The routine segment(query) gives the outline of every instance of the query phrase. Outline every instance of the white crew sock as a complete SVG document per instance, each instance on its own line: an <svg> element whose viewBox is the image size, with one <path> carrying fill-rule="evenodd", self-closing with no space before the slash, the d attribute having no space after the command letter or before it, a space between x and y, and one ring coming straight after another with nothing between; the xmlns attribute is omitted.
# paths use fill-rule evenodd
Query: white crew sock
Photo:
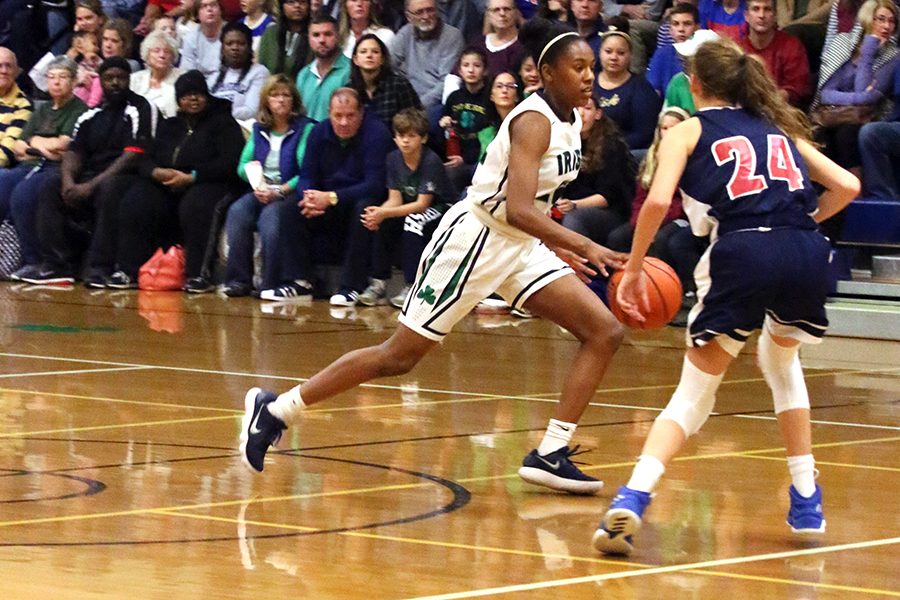
<svg viewBox="0 0 900 600"><path fill-rule="evenodd" d="M539 455L545 456L569 444L577 427L577 424L564 422L554 419L550 419L546 432L537 450Z"/></svg>
<svg viewBox="0 0 900 600"><path fill-rule="evenodd" d="M811 497L815 492L815 462L812 453L807 455L787 456L787 462L793 485L799 494L804 497Z"/></svg>
<svg viewBox="0 0 900 600"><path fill-rule="evenodd" d="M633 471L627 487L634 490L649 493L654 489L665 470L663 463L653 456L649 455L641 455Z"/></svg>
<svg viewBox="0 0 900 600"><path fill-rule="evenodd" d="M306 407L300 395L300 384L286 392L278 396L276 400L268 405L268 409L271 414L287 424L293 421L294 417Z"/></svg>

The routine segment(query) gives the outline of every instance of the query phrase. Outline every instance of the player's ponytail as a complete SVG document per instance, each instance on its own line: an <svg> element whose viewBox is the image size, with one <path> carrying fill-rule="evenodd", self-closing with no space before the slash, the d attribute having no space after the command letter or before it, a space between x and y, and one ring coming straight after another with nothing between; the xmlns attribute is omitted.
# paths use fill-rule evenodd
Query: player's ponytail
<svg viewBox="0 0 900 600"><path fill-rule="evenodd" d="M697 79L706 95L734 104L740 105L751 113L764 118L792 138L810 140L811 136L809 121L801 111L788 104L782 93L771 79L763 63L758 57L747 54L732 41L721 38L701 44L691 62L691 72Z"/></svg>

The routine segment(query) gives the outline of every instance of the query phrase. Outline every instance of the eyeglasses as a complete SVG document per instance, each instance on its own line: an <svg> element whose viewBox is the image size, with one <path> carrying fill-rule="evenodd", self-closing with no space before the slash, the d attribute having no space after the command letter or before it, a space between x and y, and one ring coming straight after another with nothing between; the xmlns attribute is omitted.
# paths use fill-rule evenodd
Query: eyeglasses
<svg viewBox="0 0 900 600"><path fill-rule="evenodd" d="M514 8L506 6L502 6L500 7L495 7L488 9L488 13L489 12L493 14L509 13L513 12Z"/></svg>
<svg viewBox="0 0 900 600"><path fill-rule="evenodd" d="M495 88L508 90L513 91L518 89L518 84L514 83L506 83L498 82L494 84Z"/></svg>
<svg viewBox="0 0 900 600"><path fill-rule="evenodd" d="M418 18L423 18L427 16L433 15L437 13L437 9L434 7L425 7L415 11L406 11L412 16Z"/></svg>

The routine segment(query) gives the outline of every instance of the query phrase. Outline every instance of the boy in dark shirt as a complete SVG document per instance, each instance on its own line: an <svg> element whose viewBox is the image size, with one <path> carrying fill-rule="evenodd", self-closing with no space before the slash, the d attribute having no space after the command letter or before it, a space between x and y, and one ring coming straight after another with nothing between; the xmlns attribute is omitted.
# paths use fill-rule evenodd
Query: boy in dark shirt
<svg viewBox="0 0 900 600"><path fill-rule="evenodd" d="M368 306L379 304L386 300L386 281L390 273L390 249L402 241L401 260L404 273L405 285L402 291L390 299L390 305L399 308L403 306L410 287L414 280L421 255L441 217L455 200L455 196L440 158L426 146L428 127L427 118L421 110L411 108L400 111L393 119L394 140L399 149L387 156L386 173L389 194L387 200L379 206L366 207L361 219L366 228L374 232L372 268L374 277L368 289L360 295L359 303Z"/></svg>

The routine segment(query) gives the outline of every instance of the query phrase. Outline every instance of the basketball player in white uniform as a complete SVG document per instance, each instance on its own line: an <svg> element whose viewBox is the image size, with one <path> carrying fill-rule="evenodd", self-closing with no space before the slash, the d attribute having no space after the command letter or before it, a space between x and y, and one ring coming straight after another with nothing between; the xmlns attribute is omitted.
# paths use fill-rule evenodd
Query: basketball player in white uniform
<svg viewBox="0 0 900 600"><path fill-rule="evenodd" d="M541 70L545 90L526 99L505 120L475 174L466 198L447 212L423 254L417 278L401 312L399 326L391 338L380 345L349 352L305 383L279 395L253 387L246 396L240 448L244 462L255 471L262 471L265 453L303 408L375 378L406 373L485 297L496 291L514 307L523 308L555 322L574 334L581 344L571 363L559 403L539 446L526 456L519 473L526 481L575 494L594 494L603 483L581 472L570 459L577 451L568 447L577 425L623 336L621 326L592 291L579 280L609 266L621 267L625 258L552 221L547 214L557 191L576 177L580 161L580 120L576 108L590 99L593 82L594 57L589 45L565 26L539 18L526 24L519 37Z"/></svg>

